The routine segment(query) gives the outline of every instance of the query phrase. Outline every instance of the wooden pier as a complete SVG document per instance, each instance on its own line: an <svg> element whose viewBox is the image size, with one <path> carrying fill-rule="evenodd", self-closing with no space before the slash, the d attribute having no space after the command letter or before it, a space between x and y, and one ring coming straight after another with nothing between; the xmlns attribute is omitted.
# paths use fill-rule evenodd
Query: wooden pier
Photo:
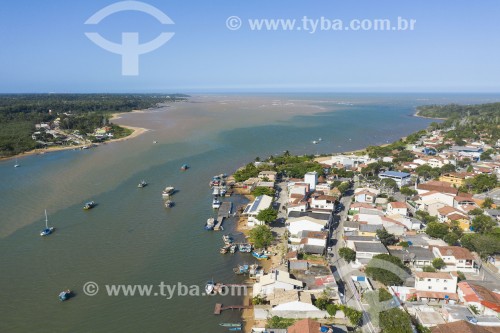
<svg viewBox="0 0 500 333"><path fill-rule="evenodd" d="M221 230L222 224L224 219L230 217L232 206L232 202L223 202L218 210L217 222L215 226L214 225L214 230L217 231Z"/></svg>
<svg viewBox="0 0 500 333"><path fill-rule="evenodd" d="M241 310L245 309L250 308L250 306L240 305L235 305L225 306L224 308L223 304L219 303L215 304L214 315L220 315L222 311L231 309L232 310Z"/></svg>

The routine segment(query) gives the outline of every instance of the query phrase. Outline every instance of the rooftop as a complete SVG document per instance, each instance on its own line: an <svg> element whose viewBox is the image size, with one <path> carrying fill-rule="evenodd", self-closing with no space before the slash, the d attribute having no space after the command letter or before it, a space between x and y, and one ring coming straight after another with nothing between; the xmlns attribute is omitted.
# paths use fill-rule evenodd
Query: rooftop
<svg viewBox="0 0 500 333"><path fill-rule="evenodd" d="M457 246L438 246L437 248L442 256L453 256L457 259L475 260L474 259L474 258L470 251L464 248Z"/></svg>
<svg viewBox="0 0 500 333"><path fill-rule="evenodd" d="M382 243L378 242L378 243L358 242L354 242L355 250L358 252L367 252L372 253L383 254L381 253L389 254L388 250L386 248Z"/></svg>
<svg viewBox="0 0 500 333"><path fill-rule="evenodd" d="M481 326L475 325L465 321L461 320L462 321L458 321L445 324L440 324L435 327L431 328L431 333L500 333L500 327L493 327Z"/></svg>
<svg viewBox="0 0 500 333"><path fill-rule="evenodd" d="M451 273L447 272L415 272L415 276L418 278L425 278L444 279L453 279Z"/></svg>
<svg viewBox="0 0 500 333"><path fill-rule="evenodd" d="M390 171L386 171L381 173L380 172L379 176L386 176L390 177L405 178L410 176L410 174L408 173L402 172Z"/></svg>

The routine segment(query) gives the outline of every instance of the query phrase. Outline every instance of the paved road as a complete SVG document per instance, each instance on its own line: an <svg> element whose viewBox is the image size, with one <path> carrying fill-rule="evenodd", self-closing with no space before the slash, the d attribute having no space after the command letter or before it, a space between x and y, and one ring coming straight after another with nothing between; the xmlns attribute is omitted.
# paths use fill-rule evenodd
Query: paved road
<svg viewBox="0 0 500 333"><path fill-rule="evenodd" d="M373 333L376 332L370 320L367 312L361 303L361 297L358 293L351 277L360 273L354 270L342 259L338 255L338 250L343 247L342 241L341 239L343 235L343 225L347 218L350 205L353 196L352 192L340 200L344 208L340 213L335 214L331 232L331 244L333 256L329 259L332 270L339 286L339 292L344 296L340 299L350 307L357 309L363 312L363 323L362 328L363 332Z"/></svg>

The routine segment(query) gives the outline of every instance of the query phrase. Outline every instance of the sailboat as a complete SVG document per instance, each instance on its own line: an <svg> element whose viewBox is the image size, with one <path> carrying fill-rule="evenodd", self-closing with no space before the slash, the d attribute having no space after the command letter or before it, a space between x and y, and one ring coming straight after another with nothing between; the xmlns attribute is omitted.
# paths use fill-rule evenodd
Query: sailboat
<svg viewBox="0 0 500 333"><path fill-rule="evenodd" d="M45 224L46 228L41 231L40 234L42 236L46 236L51 234L55 229L54 227L48 227L48 222L47 213L45 209L45 218L46 216Z"/></svg>
<svg viewBox="0 0 500 333"><path fill-rule="evenodd" d="M20 166L18 163L18 159L16 157L16 161L14 167L15 168L16 168Z"/></svg>

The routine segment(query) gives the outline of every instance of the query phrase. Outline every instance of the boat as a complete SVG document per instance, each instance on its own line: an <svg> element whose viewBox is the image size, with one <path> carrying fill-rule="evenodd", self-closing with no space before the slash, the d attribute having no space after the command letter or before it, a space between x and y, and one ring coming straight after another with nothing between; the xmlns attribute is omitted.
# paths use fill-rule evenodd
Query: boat
<svg viewBox="0 0 500 333"><path fill-rule="evenodd" d="M72 294L71 290L67 289L69 290L65 290L60 293L59 296L60 301L65 301L69 299L72 295Z"/></svg>
<svg viewBox="0 0 500 333"><path fill-rule="evenodd" d="M207 222L205 228L207 230L213 230L213 229L215 225L215 221L217 221L213 218L209 218L208 220L207 218Z"/></svg>
<svg viewBox="0 0 500 333"><path fill-rule="evenodd" d="M225 186L221 186L220 188L219 186L219 195L221 196L225 196L225 195L227 192L227 188Z"/></svg>
<svg viewBox="0 0 500 333"><path fill-rule="evenodd" d="M183 171L185 171L190 168L189 167L187 164L183 164L181 167L182 172Z"/></svg>
<svg viewBox="0 0 500 333"><path fill-rule="evenodd" d="M167 200L165 203L165 207L168 208L170 208L174 206L174 202L170 200Z"/></svg>
<svg viewBox="0 0 500 333"><path fill-rule="evenodd" d="M229 250L231 254L234 254L237 250L238 246L235 244L233 244L231 245Z"/></svg>
<svg viewBox="0 0 500 333"><path fill-rule="evenodd" d="M240 323L220 323L219 325L223 327L240 327L243 325Z"/></svg>
<svg viewBox="0 0 500 333"><path fill-rule="evenodd" d="M213 293L215 286L215 284L213 280L209 281L208 281L205 286L205 291L207 295L209 295Z"/></svg>
<svg viewBox="0 0 500 333"><path fill-rule="evenodd" d="M86 203L85 204L83 207L84 210L88 210L93 208L97 205L96 204L94 201L90 201Z"/></svg>
<svg viewBox="0 0 500 333"><path fill-rule="evenodd" d="M46 218L45 223L45 229L43 229L40 233L41 236L46 236L51 234L55 229L54 227L48 227L48 222L47 213L45 209L45 216Z"/></svg>
<svg viewBox="0 0 500 333"><path fill-rule="evenodd" d="M144 180L143 180L138 184L138 188L142 188L148 185L146 181Z"/></svg>
<svg viewBox="0 0 500 333"><path fill-rule="evenodd" d="M221 204L221 200L220 202L216 196L213 200L212 204L212 208L216 209L220 208Z"/></svg>
<svg viewBox="0 0 500 333"><path fill-rule="evenodd" d="M225 254L229 252L231 245L227 245L227 244L221 248L220 251L221 254Z"/></svg>
<svg viewBox="0 0 500 333"><path fill-rule="evenodd" d="M228 331L241 331L241 327L232 327L228 329L230 330Z"/></svg>
<svg viewBox="0 0 500 333"><path fill-rule="evenodd" d="M211 181L210 184L211 187L218 186L221 184L221 177L219 176L214 176Z"/></svg>
<svg viewBox="0 0 500 333"><path fill-rule="evenodd" d="M234 268L233 267L233 272L238 275L247 274L248 274L250 269L249 265L245 264L246 265L238 265L238 267Z"/></svg>
<svg viewBox="0 0 500 333"><path fill-rule="evenodd" d="M167 186L162 192L162 196L167 197L173 194L175 190L175 187L169 186Z"/></svg>
<svg viewBox="0 0 500 333"><path fill-rule="evenodd" d="M269 256L263 252L259 253L258 253L254 251L252 252L252 256L259 260L265 260L269 259Z"/></svg>
<svg viewBox="0 0 500 333"><path fill-rule="evenodd" d="M157 144L157 141L153 141L153 144Z"/></svg>
<svg viewBox="0 0 500 333"><path fill-rule="evenodd" d="M18 159L16 157L16 161L14 167L15 168L16 168L20 166L18 163Z"/></svg>
<svg viewBox="0 0 500 333"><path fill-rule="evenodd" d="M231 244L233 241L232 237L228 235L223 235L222 237L225 244Z"/></svg>
<svg viewBox="0 0 500 333"><path fill-rule="evenodd" d="M243 253L250 253L252 250L252 246L251 244L241 243L243 244L239 244L239 246L238 250Z"/></svg>
<svg viewBox="0 0 500 333"><path fill-rule="evenodd" d="M219 187L213 187L213 191L212 193L214 196L218 196L220 194L220 190Z"/></svg>
<svg viewBox="0 0 500 333"><path fill-rule="evenodd" d="M314 144L318 144L319 142L315 140L313 140L312 143Z"/></svg>

